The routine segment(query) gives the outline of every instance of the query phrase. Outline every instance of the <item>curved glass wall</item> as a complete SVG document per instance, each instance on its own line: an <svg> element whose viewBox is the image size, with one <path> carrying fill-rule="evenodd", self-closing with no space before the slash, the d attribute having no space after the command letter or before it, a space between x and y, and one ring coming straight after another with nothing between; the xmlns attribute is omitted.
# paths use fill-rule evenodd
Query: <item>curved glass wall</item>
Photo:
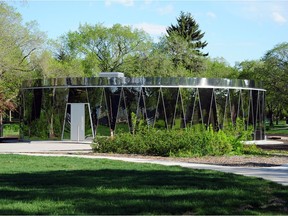
<svg viewBox="0 0 288 216"><path fill-rule="evenodd" d="M255 82L247 80L214 79L198 78L124 78L65 78L34 80L30 80L23 83L21 94L22 101L21 134L21 139L56 139L81 140L95 137L96 135L107 136L118 133L122 131L126 132L133 131L132 113L136 114L138 119L142 119L151 127L162 129L176 129L188 127L198 124L212 125L215 130L222 129L236 122L237 117L244 120L246 129L249 125L254 128L253 139L264 139L265 131L264 117L265 103L265 90Z"/></svg>

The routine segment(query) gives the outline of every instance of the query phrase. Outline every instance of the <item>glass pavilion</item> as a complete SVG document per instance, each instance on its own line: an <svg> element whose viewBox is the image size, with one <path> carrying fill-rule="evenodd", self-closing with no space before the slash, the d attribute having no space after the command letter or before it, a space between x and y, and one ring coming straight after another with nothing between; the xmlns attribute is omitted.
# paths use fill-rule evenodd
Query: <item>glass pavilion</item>
<svg viewBox="0 0 288 216"><path fill-rule="evenodd" d="M128 132L133 130L131 114L135 113L137 117L143 119L149 126L161 129L175 129L189 127L198 124L212 125L215 130L222 129L236 122L237 118L244 119L246 127L251 125L254 129L253 138L257 140L264 139L265 131L265 90L254 81L244 80L195 78L154 78L102 77L84 78L60 78L36 80L31 80L24 82L21 91L22 108L21 115L21 129L20 134L22 139L37 139L80 140L91 139L97 135L108 136L124 131Z"/></svg>

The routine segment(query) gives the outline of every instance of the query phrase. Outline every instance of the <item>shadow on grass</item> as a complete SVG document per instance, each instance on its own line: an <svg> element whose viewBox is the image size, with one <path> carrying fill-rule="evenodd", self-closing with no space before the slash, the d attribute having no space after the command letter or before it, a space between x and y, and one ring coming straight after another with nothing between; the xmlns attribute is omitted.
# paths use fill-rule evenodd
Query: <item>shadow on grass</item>
<svg viewBox="0 0 288 216"><path fill-rule="evenodd" d="M218 173L210 171L192 170L179 168L175 171L157 170L127 170L111 169L89 170L54 171L0 175L0 215L7 214L126 214L239 214L251 214L260 213L287 214L286 206L288 194L287 187L254 178L248 178L231 174ZM277 204L271 203L274 199L278 200Z"/></svg>

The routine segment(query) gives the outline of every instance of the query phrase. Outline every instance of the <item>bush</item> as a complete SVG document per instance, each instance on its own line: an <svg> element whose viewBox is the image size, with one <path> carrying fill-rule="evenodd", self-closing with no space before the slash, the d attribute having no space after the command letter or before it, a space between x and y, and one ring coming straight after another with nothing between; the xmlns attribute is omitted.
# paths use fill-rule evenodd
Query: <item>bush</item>
<svg viewBox="0 0 288 216"><path fill-rule="evenodd" d="M92 145L94 152L109 153L120 153L149 155L160 156L179 156L183 157L213 155L236 154L241 154L243 150L242 140L246 139L249 133L241 131L238 126L232 126L225 131L220 130L216 133L210 126L207 130L204 125L197 125L190 128L187 128L175 130L163 130L155 128L149 128L146 126L142 126L141 129L138 128L136 133L120 133L112 137L96 137L93 145Z"/></svg>

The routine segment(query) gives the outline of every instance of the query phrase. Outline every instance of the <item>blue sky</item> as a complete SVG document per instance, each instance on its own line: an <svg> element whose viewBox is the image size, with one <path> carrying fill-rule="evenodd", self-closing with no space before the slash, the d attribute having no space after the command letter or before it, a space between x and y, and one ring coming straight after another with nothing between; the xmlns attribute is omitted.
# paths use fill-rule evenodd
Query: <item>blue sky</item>
<svg viewBox="0 0 288 216"><path fill-rule="evenodd" d="M136 28L141 28L147 32L156 39L165 33L165 29L172 24L176 24L176 19L179 15L181 11L186 12L190 12L200 27L201 31L205 33L204 39L209 43L204 51L209 53L210 58L223 57L232 66L238 61L260 59L267 51L271 49L277 44L283 42L288 42L288 0L272 0L268 1L262 0L247 0L243 1L229 0L223 0L219 1L213 0L188 0L184 1L170 0L114 0L74 1L70 0L54 1L27 0L19 2L15 1L10 2L22 16L24 22L35 20L38 22L40 30L46 32L49 38L54 39L66 33L70 30L77 30L80 24L86 23L91 24L102 23L107 26L119 23L123 25L129 25Z"/></svg>

